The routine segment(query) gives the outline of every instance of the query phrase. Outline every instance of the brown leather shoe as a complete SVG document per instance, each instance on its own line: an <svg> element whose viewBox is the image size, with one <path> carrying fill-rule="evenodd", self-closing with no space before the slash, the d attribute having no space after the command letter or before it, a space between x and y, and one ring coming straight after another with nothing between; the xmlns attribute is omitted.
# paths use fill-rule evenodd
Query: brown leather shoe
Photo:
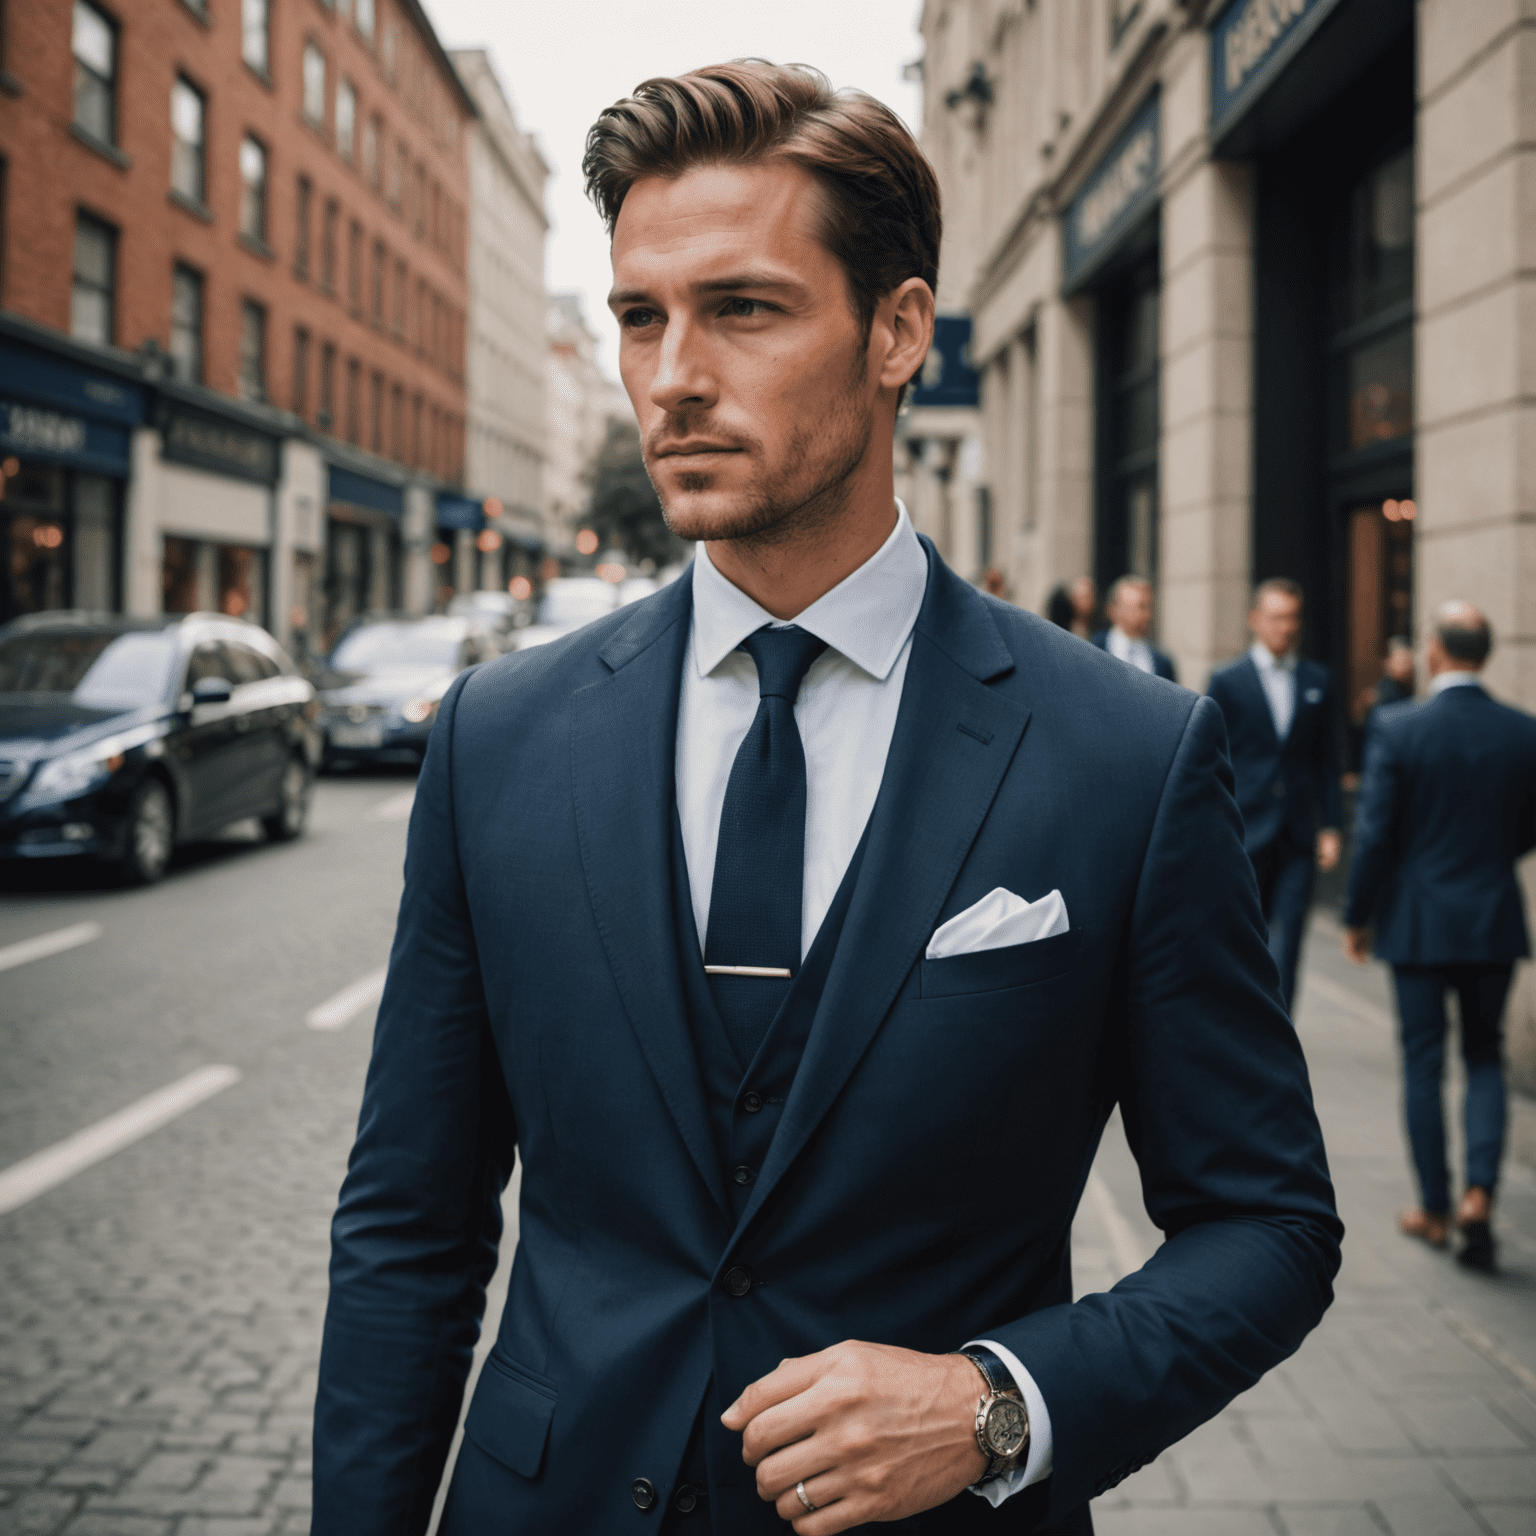
<svg viewBox="0 0 1536 1536"><path fill-rule="evenodd" d="M1437 1249L1447 1247L1448 1223L1446 1216L1428 1213L1416 1207L1403 1211L1398 1218L1399 1229L1405 1234L1416 1238Z"/></svg>
<svg viewBox="0 0 1536 1536"><path fill-rule="evenodd" d="M1495 1268L1494 1243L1491 1234L1492 1201L1489 1192L1480 1186L1470 1186L1466 1192L1457 1210L1456 1222L1462 1236L1462 1246L1457 1255L1458 1262L1466 1267L1488 1272Z"/></svg>

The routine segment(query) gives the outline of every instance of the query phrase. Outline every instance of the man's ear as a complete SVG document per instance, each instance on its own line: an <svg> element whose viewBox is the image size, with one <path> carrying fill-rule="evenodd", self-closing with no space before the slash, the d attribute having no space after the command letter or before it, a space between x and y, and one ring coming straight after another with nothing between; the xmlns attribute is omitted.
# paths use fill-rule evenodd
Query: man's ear
<svg viewBox="0 0 1536 1536"><path fill-rule="evenodd" d="M875 330L883 339L882 353L876 359L881 388L897 390L910 381L920 370L932 345L934 332L935 300L932 291L923 279L915 277L906 280L883 299L876 312Z"/></svg>

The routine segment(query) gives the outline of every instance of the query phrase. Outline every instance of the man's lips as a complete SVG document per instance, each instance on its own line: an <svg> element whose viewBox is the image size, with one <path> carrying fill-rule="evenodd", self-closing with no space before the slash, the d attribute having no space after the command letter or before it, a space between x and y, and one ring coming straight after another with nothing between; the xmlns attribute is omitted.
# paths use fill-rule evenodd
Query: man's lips
<svg viewBox="0 0 1536 1536"><path fill-rule="evenodd" d="M666 446L655 451L654 457L658 459L668 457L690 457L743 452L741 448L730 445L710 443L685 443Z"/></svg>

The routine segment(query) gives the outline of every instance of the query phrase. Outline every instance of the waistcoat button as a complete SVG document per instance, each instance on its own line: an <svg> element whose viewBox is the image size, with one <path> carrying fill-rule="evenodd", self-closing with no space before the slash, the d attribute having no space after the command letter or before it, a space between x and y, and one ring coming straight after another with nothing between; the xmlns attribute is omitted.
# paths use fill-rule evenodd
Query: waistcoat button
<svg viewBox="0 0 1536 1536"><path fill-rule="evenodd" d="M697 1508L699 1500L697 1491L691 1484L683 1483L676 1491L673 1502L675 1509L681 1514L690 1514Z"/></svg>
<svg viewBox="0 0 1536 1536"><path fill-rule="evenodd" d="M730 1295L737 1298L745 1297L752 1290L753 1280L751 1274L744 1268L737 1266L728 1270L724 1277L724 1287Z"/></svg>
<svg viewBox="0 0 1536 1536"><path fill-rule="evenodd" d="M632 1484L631 1493L633 1502L637 1508L643 1512L648 1511L654 1506L657 1500L657 1494L654 1486L648 1478L637 1478Z"/></svg>
<svg viewBox="0 0 1536 1536"><path fill-rule="evenodd" d="M763 1108L763 1101L760 1095L755 1092L749 1092L742 1098L742 1109L749 1114L757 1114Z"/></svg>
<svg viewBox="0 0 1536 1536"><path fill-rule="evenodd" d="M745 1166L738 1166L733 1170L732 1175L733 1182L739 1186L744 1186L750 1183L752 1178L752 1170Z"/></svg>

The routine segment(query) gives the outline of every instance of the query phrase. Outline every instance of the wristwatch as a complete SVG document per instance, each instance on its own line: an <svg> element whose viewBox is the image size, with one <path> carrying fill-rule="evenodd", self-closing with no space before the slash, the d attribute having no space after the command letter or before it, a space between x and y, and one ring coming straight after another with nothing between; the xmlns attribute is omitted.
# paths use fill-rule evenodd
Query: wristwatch
<svg viewBox="0 0 1536 1536"><path fill-rule="evenodd" d="M973 1345L957 1353L970 1360L982 1377L987 1392L978 1402L975 1419L976 1442L989 1464L976 1485L985 1484L1019 1469L1026 1462L1030 1441L1030 1426L1028 1412L1018 1388L1000 1357L985 1346Z"/></svg>

